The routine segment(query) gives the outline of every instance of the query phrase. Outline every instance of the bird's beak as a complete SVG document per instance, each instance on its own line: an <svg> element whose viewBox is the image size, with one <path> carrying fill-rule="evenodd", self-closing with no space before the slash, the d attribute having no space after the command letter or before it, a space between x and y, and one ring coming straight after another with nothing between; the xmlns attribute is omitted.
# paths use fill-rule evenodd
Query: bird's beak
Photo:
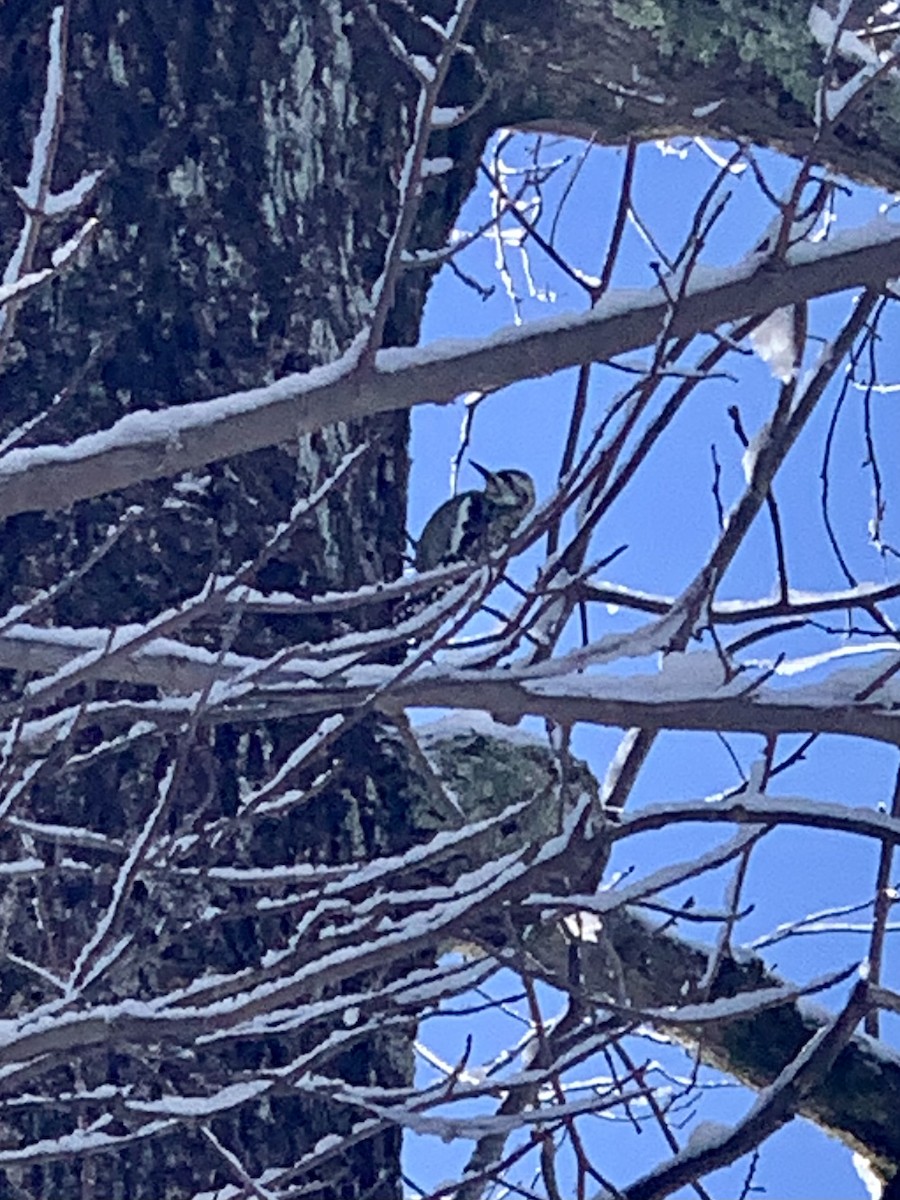
<svg viewBox="0 0 900 1200"><path fill-rule="evenodd" d="M470 460L470 465L482 475L487 482L493 477L493 473L485 467L478 463Z"/></svg>

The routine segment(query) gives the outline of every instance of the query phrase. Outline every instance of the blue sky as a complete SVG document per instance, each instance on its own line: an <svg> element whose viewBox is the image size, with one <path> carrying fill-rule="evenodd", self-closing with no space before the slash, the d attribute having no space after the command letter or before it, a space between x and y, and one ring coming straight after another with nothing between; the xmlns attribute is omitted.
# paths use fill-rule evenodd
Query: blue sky
<svg viewBox="0 0 900 1200"><path fill-rule="evenodd" d="M704 382L598 531L591 551L599 558L623 543L628 548L603 574L604 579L659 593L678 593L701 564L717 533L711 446L716 447L726 508L743 485L741 452L726 410L735 403L750 436L771 411L779 386L757 357L731 355L727 365L734 378ZM806 914L866 900L873 893L877 848L807 829L774 831L754 853L744 893L753 910L739 926L737 939L748 942ZM559 466L574 389L574 371L507 389L481 404L474 422L471 457L492 467L521 466L533 473L542 499L551 493ZM594 148L570 180L585 147L578 142L545 143L544 157L571 160L545 186L544 232L567 188L555 246L576 267L595 275L601 268L616 205L624 151ZM834 403L829 399L804 433L776 484L792 586L814 590L847 586L825 538L820 501L822 450ZM766 1145L754 1182L772 1196L825 1200L867 1196L844 1148L804 1122L796 1122ZM718 172L710 156L686 141L684 156L645 145L638 154L634 198L641 218L665 251L676 252L689 229L695 206ZM897 755L890 747L821 738L803 763L774 782L771 791L872 806L890 803ZM859 394L851 394L836 427L832 482L837 527L858 577L877 582L896 576L893 560L880 555L866 540L872 503ZM740 782L725 746L714 736L686 733L661 736L634 791L631 805L707 795ZM482 238L461 259L462 269L496 291L483 303L446 269L437 279L426 310L422 341L448 335L484 334L512 321L513 309L493 266L494 246ZM449 492L450 467L458 446L464 406L418 409L414 421L410 527L414 534ZM734 262L754 247L774 213L749 170L723 185L731 195L701 261L716 265ZM848 932L789 939L762 951L766 960L789 979L807 979L862 958L868 944L864 934ZM684 825L623 844L610 867L643 871L693 855L728 836L728 830ZM626 1121L593 1120L603 1147L597 1161L622 1186L647 1169L662 1151L657 1134L635 1135ZM762 515L719 590L719 598L771 596L776 577L770 524ZM582 292L534 248L528 262L536 286L556 293L556 303L527 297L523 266L510 254L525 319L586 308ZM430 1021L422 1038L454 1060L465 1032L475 1031L474 1063L514 1039L515 1020L493 1016L479 1021ZM880 443L889 503L885 528L888 539L898 533L890 492L900 418L892 395L873 397L873 426ZM649 251L633 228L627 229L613 287L646 287L655 284ZM464 1148L429 1146L426 1159L410 1147L410 1171L424 1182L446 1177L465 1160ZM885 197L856 187L836 197L837 231L861 225L874 216ZM575 733L575 748L601 776L620 737L617 730L580 726ZM727 1082L705 1095L699 1111L707 1118L731 1121L747 1109L751 1095ZM594 369L586 432L629 379L611 368ZM693 894L702 905L722 906L731 867L670 893L673 900ZM851 297L844 294L814 304L809 329L824 335L849 313ZM771 191L780 195L792 180L797 165L773 154L758 154ZM481 183L460 218L460 229L474 229L489 213L486 187ZM713 1195L734 1196L743 1184L746 1162L708 1180ZM635 617L598 608L592 615L591 636L636 624ZM678 1050L645 1044L634 1051L684 1073L690 1063ZM761 751L760 737L730 736L729 745L746 770ZM900 376L900 355L886 339L880 348L881 377L889 383ZM825 645L824 634L813 630L782 644L796 655ZM535 139L522 137L504 156L512 163L527 161ZM517 566L527 580L540 558L537 551ZM478 487L477 474L464 466L459 486ZM899 1026L888 1018L883 1033L896 1046ZM889 949L886 982L899 982ZM783 739L782 755L797 739Z"/></svg>

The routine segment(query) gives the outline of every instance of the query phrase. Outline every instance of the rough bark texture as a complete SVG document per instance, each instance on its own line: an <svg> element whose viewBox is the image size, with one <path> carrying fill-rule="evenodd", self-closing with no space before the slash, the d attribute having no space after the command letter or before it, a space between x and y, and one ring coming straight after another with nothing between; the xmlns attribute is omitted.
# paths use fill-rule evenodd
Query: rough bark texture
<svg viewBox="0 0 900 1200"><path fill-rule="evenodd" d="M177 398L203 398L332 360L360 329L366 296L379 271L397 200L392 180L408 138L411 82L364 20L353 22L339 3L124 5L84 0L69 11L66 114L53 183L58 191L92 168L105 171L98 193L102 230L80 266L17 312L4 381L3 433L40 412L54 393L68 394L32 437L69 439L135 408L158 408ZM397 576L404 546L407 417L390 415L365 427L328 429L320 436L230 462L174 487L168 482L83 504L58 519L29 514L4 525L0 601L4 610L83 567L109 528L132 505L143 509L116 546L46 608L55 624L105 624L142 620L198 591L207 575L246 563L296 500L322 483L347 449L365 441L371 448L348 484L295 529L257 574L257 585L308 594ZM248 863L341 862L407 846L412 838L410 784L402 746L372 722L361 723L334 748L343 768L315 805L247 828L241 852ZM170 991L207 972L232 970L285 943L291 922L248 917L240 893L218 897L223 916L185 940L177 915L213 899L166 883L137 881L122 924L145 931L92 991L94 1000ZM39 1165L6 1174L8 1193L51 1197L185 1196L226 1183L231 1173L198 1132L153 1139L122 1153ZM3 911L6 948L66 974L110 899L117 864L87 853L73 866L46 842L34 846L52 869L5 890ZM185 752L183 739L149 736L87 769L67 773L61 760L34 783L26 811L32 819L80 825L129 842L149 813L162 773ZM164 823L173 837L188 835L195 819L233 815L240 791L277 767L310 730L300 721L270 726L198 729ZM1 157L8 184L24 182L45 70L50 5L7 5L0 16ZM348 1129L352 1113L283 1095L220 1124L220 1133L254 1172L295 1162L323 1136ZM96 1055L80 1073L61 1065L42 1082L49 1095L114 1079L148 1097L189 1084L183 1069L145 1046ZM398 1134L390 1131L325 1167L324 1195L396 1194ZM275 619L190 630L193 639L263 653L326 632L319 624ZM408 1081L409 1049L386 1039L353 1046L335 1065L347 1079L393 1085ZM304 1047L288 1036L210 1056L199 1074L220 1082L240 1067L275 1065ZM50 1104L32 1107L4 1136L6 1146L60 1134L69 1118ZM6 1013L53 997L33 974L11 967L4 972L2 997ZM414 341L424 288L421 277L404 290L390 340ZM12 235L20 226L15 199L5 187L0 225ZM69 752L88 752L102 731L82 725L71 737ZM202 845L185 853L183 865L209 863L212 852ZM131 720L113 716L103 733L127 733ZM70 230L44 230L48 246ZM9 695L22 683L7 675Z"/></svg>
<svg viewBox="0 0 900 1200"><path fill-rule="evenodd" d="M799 157L814 149L815 156L843 174L894 190L900 179L900 98L895 80L879 82L865 102L852 107L832 129L817 137L814 113L824 51L809 33L807 0L723 0L575 0L541 7L541 16L511 0L489 5L484 27L484 53L506 122L594 137L603 144L689 133L766 145ZM846 78L858 64L837 61L837 78ZM853 6L861 19L875 12L875 3Z"/></svg>
<svg viewBox="0 0 900 1200"><path fill-rule="evenodd" d="M78 265L17 310L4 364L1 436L63 397L25 441L64 440L107 425L125 412L228 392L334 359L360 329L396 211L396 180L408 137L416 87L361 9L347 0L181 0L73 0L67 15L68 67L63 131L52 184L58 191L92 168L104 170L95 205L103 225ZM347 449L366 441L370 448L350 481L295 529L258 572L257 586L309 595L398 575L404 544L407 419L399 414L234 460L197 476L78 504L62 516L27 514L7 521L0 534L0 612L75 572L74 583L51 599L42 615L56 624L109 625L142 620L196 592L210 572L230 570L251 558L297 497L320 485ZM435 140L460 166L425 193L418 244L440 245L470 183L485 135L500 123L533 123L592 133L605 143L684 130L741 136L799 152L810 146L817 53L805 31L805 4L599 3L578 0L535 6L484 0L470 35L491 90L477 119ZM172 838L189 837L196 817L231 816L241 790L275 769L310 730L302 721L194 730L187 763L182 739L152 734L84 769L68 771L61 755L35 778L22 814L36 821L66 821L130 842L148 815L160 779L173 762L183 773L164 822ZM411 817L421 785L392 731L367 720L333 748L339 771L314 805L248 828L239 847L247 863L341 862L403 848L422 833ZM138 880L129 899L127 928L145 930L93 987L92 999L173 989L207 972L233 970L287 944L292 924L245 915L240 894L215 897L224 911L188 941L167 923L187 901L170 883ZM186 1197L234 1180L200 1132L189 1128L108 1154L38 1164L0 1176L0 1195L39 1197ZM6 950L69 974L75 954L108 903L115 869L98 853L82 849L74 866L49 839L30 842L46 870L5 888L0 907ZM9 0L0 7L0 222L5 262L21 224L12 185L24 182L41 102L51 4ZM194 1088L247 1065L276 1065L305 1047L275 1035L187 1065L146 1046L112 1046L75 1066L53 1062L39 1083L48 1097L111 1080L151 1099L162 1088ZM324 1136L351 1127L346 1110L285 1094L213 1124L254 1173L295 1162ZM840 169L893 186L900 177L895 88L887 86L828 137L821 154ZM319 1196L399 1196L398 1134L388 1130L320 1168ZM327 632L319 621L271 619L191 629L190 636L215 649L225 642L260 655ZM354 1046L329 1067L351 1080L396 1085L410 1078L408 1041L388 1036ZM4 1148L61 1134L71 1118L50 1100L22 1109L0 1129ZM7 1015L56 995L38 976L8 962L0 974L0 1004ZM401 290L389 328L390 342L413 343L426 288L424 278L412 275ZM102 736L129 731L130 717L112 713L106 728L76 725L65 751L86 754ZM85 570L93 552L130 506L140 506L116 546ZM451 80L457 100L472 100L479 92L479 75L466 59ZM70 231L70 219L43 231L37 262ZM187 842L184 865L210 862L214 850ZM17 696L23 681L7 671L1 679L7 699ZM110 699L142 698L144 692L96 689ZM22 851L18 834L3 843L4 857Z"/></svg>

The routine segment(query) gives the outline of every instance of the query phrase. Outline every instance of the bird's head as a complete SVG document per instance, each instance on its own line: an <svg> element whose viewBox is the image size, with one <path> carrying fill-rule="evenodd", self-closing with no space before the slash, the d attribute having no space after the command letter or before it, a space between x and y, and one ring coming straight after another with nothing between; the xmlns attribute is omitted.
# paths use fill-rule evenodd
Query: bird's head
<svg viewBox="0 0 900 1200"><path fill-rule="evenodd" d="M522 517L534 506L536 493L534 484L531 478L526 472L512 468L493 472L478 463L470 463L486 479L484 495L491 505L514 510Z"/></svg>

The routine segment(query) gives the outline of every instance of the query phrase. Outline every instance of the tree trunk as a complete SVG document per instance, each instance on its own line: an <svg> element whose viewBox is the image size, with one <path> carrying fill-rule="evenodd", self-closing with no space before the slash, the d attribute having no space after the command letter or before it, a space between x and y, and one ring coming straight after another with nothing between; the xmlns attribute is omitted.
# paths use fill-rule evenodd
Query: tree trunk
<svg viewBox="0 0 900 1200"><path fill-rule="evenodd" d="M52 183L58 192L92 169L104 172L95 194L102 227L79 266L20 308L8 326L3 434L42 412L55 394L63 399L25 441L67 440L127 413L236 390L332 360L360 330L397 206L391 174L405 154L413 89L364 16L350 21L340 3L125 5L85 0L68 9L65 115ZM349 482L291 529L252 575L256 586L307 596L397 576L404 547L408 417L400 413L248 455L173 486L170 480L90 501L57 518L26 513L3 527L2 611L69 577L70 584L43 607L54 624L110 626L145 620L196 593L209 575L249 563L296 501L319 487L351 447L369 446ZM62 752L84 753L112 734L129 743L88 770L66 771L63 753L33 786L26 815L130 841L148 817L162 774L183 756L180 785L164 815L165 829L184 838L198 821L233 816L240 792L279 766L310 731L308 723L210 728L171 730L136 738L129 714L112 711L105 723L80 722ZM403 748L370 721L358 724L333 750L342 768L316 802L245 828L241 856L250 863L340 862L408 846L411 836ZM252 919L240 893L190 897L170 883L148 889L138 880L130 898L128 923L143 926L125 954L88 989L92 1002L170 992L205 974L236 970L287 941L289 921ZM185 1196L235 1181L219 1153L194 1129L110 1153L9 1170L4 1194L54 1197ZM34 847L48 869L5 890L6 946L24 961L48 963L65 978L108 904L118 863L88 853L67 864L56 847L39 840ZM3 128L0 155L9 182L26 178L46 67L51 5L5 5L0 20ZM255 1174L298 1161L326 1135L348 1131L352 1112L285 1093L216 1123L217 1134ZM43 1082L51 1095L114 1081L146 1099L185 1085L190 1072L152 1047L114 1047L73 1068L60 1062ZM325 1196L398 1195L398 1132L389 1129L319 1169ZM222 629L208 621L185 634L204 647L268 654L291 642L321 638L321 621L269 618ZM409 1080L411 1059L405 1037L352 1043L336 1067L349 1081L398 1085ZM226 1082L238 1068L276 1066L315 1044L308 1033L234 1045L199 1068L209 1083ZM57 998L54 990L25 968L6 965L4 995L7 1013ZM49 1104L30 1109L8 1136L31 1143L62 1133L69 1114ZM420 277L404 290L390 339L414 342L426 282ZM187 938L173 922L185 906L219 901L223 916ZM22 220L8 184L0 199L8 255ZM180 866L210 865L217 853L201 845L180 855ZM71 219L43 230L40 254L71 232ZM97 689L92 698L140 702L148 692ZM117 521L125 531L102 557L95 552ZM78 1116L82 1129L97 1115L89 1104ZM7 674L5 688L12 697L22 682Z"/></svg>

